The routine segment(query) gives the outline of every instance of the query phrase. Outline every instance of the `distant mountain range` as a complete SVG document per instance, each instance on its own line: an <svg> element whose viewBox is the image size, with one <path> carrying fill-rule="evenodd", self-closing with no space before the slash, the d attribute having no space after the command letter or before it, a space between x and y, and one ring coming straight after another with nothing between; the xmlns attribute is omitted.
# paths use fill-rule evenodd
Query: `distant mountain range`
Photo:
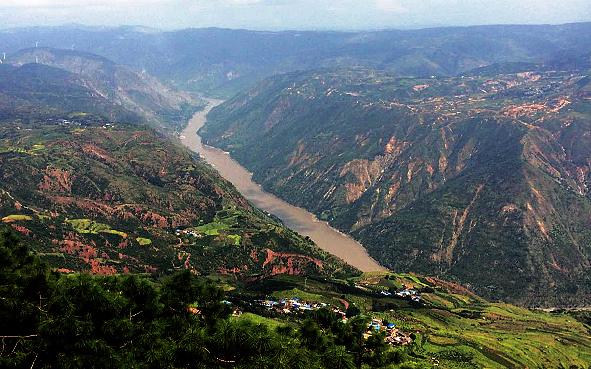
<svg viewBox="0 0 591 369"><path fill-rule="evenodd" d="M212 110L200 134L212 145L225 149L254 173L253 178L271 192L309 210L360 240L378 262L396 271L426 273L464 284L487 298L507 300L521 304L550 306L589 303L591 274L591 210L589 133L591 129L591 79L587 71L546 66L527 68L523 63L487 66L452 78L403 78L368 69L326 69L291 73L270 78Z"/></svg>
<svg viewBox="0 0 591 369"><path fill-rule="evenodd" d="M591 49L591 22L561 25L508 25L436 28L417 30L395 30L352 32L291 31L269 32L208 28L161 32L136 27L102 28L95 29L75 25L59 27L38 27L9 29L0 32L0 44L9 57L20 50L34 46L71 49L98 54L139 71L144 70L183 89L230 97L241 89L265 77L284 72L323 67L367 67L402 75L425 76L454 76L475 68L501 62L545 63L554 58L564 55L575 57L589 53Z"/></svg>

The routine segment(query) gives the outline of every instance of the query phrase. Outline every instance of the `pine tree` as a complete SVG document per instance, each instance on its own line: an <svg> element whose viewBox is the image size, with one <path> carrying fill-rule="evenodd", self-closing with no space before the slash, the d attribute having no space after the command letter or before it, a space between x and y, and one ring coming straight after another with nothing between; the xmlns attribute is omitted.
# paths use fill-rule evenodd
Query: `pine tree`
<svg viewBox="0 0 591 369"><path fill-rule="evenodd" d="M50 293L52 283L56 276L51 273L49 267L31 254L28 250L10 230L4 230L0 235L0 366L9 367L18 367L29 366L36 361L39 354L37 327L39 321L42 317L44 304Z"/></svg>

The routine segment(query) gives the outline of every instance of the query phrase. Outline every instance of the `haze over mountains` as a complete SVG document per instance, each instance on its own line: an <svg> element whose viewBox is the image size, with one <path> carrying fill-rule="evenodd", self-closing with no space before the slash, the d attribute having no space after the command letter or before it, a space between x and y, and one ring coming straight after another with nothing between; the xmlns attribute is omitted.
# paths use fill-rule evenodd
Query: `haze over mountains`
<svg viewBox="0 0 591 369"><path fill-rule="evenodd" d="M321 32L299 31L268 32L209 28L162 32L141 27L128 27L91 29L73 26L8 29L0 32L0 44L9 57L19 50L36 46L77 50L101 55L119 64L126 65L171 82L178 87L229 98L244 87L260 79L277 73L321 67L369 67L403 75L426 76L453 76L471 69L496 63L512 61L542 63L557 56L579 57L590 51L591 22L577 24L528 26L510 25L438 28L402 31L396 30L353 32Z"/></svg>

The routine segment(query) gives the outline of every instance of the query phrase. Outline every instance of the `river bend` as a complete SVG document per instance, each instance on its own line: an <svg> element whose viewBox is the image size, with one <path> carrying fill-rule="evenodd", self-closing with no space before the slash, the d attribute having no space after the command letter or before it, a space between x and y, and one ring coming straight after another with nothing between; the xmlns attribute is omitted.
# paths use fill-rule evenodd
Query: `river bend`
<svg viewBox="0 0 591 369"><path fill-rule="evenodd" d="M309 236L318 246L363 271L371 271L386 270L369 256L363 246L351 238L330 227L327 223L318 220L315 215L303 209L292 205L267 192L263 191L260 185L252 181L252 174L234 160L224 151L202 144L201 137L197 135L196 131L204 125L207 113L216 105L220 104L224 101L209 99L209 105L203 110L194 115L181 135L181 142L191 150L198 153L225 178L234 184L238 191L253 204L257 207L275 215L283 221L286 226L303 235Z"/></svg>

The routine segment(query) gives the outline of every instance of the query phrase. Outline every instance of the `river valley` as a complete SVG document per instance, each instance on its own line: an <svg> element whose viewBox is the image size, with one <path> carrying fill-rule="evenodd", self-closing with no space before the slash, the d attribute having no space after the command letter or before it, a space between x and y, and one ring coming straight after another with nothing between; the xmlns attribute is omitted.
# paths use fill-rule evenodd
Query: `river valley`
<svg viewBox="0 0 591 369"><path fill-rule="evenodd" d="M181 142L191 150L198 153L224 177L228 180L254 205L280 218L286 226L303 235L308 236L315 241L318 246L334 255L341 258L350 264L364 271L371 271L386 270L368 255L363 246L351 238L332 228L327 224L318 220L315 215L303 209L293 206L277 197L262 190L260 185L252 181L252 175L236 161L231 158L229 154L219 149L203 145L201 139L195 132L204 125L207 113L215 106L222 103L222 100L209 99L209 105L203 110L194 115L181 135Z"/></svg>

